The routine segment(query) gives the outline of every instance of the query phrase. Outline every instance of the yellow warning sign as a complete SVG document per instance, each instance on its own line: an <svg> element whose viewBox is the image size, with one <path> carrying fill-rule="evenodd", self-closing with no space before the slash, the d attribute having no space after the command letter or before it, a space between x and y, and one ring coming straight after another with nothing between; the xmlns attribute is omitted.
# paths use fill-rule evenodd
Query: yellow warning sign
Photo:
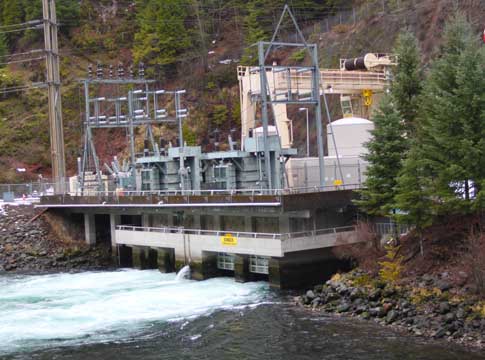
<svg viewBox="0 0 485 360"><path fill-rule="evenodd" d="M368 107L372 105L373 100L372 99L373 94L372 90L368 89L364 89L366 90L363 90L364 105Z"/></svg>
<svg viewBox="0 0 485 360"><path fill-rule="evenodd" d="M221 236L221 244L225 246L236 246L237 244L237 238L235 237L231 234L228 233L223 236Z"/></svg>
<svg viewBox="0 0 485 360"><path fill-rule="evenodd" d="M333 185L335 186L339 186L343 185L343 181L339 179L335 179L337 180L334 180Z"/></svg>

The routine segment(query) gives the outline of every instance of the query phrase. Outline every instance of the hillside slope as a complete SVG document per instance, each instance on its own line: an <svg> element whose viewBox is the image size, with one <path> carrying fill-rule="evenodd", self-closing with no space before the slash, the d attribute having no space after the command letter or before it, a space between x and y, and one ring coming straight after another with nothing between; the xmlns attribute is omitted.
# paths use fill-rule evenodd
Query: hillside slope
<svg viewBox="0 0 485 360"><path fill-rule="evenodd" d="M434 0L412 1L391 1L384 9L373 2L354 1L351 7L346 10L336 9L332 12L313 12L310 19L305 9L298 7L296 11L308 40L319 43L321 67L337 67L339 58L355 56L368 52L391 52L396 35L406 27L416 34L423 52L424 66L432 59L435 47L439 46L441 30L446 19L457 10L465 12L477 27L477 35L482 15L485 11L485 3L463 2L456 9L451 0ZM195 53L179 61L172 74L161 74L156 66L146 70L158 79L157 87L166 89L187 88L186 99L190 114L185 131L196 143L210 149L214 147L214 129L220 130L221 148L225 147L225 137L232 131L238 139L240 109L236 73L237 61L226 64L220 62L229 59L241 59L244 55L244 25L237 11L222 7L219 12L215 11L213 25L208 33L206 56L202 57ZM131 1L83 1L90 4L82 15L81 22L70 29L68 34L62 34L60 39L62 56L61 71L63 87L63 110L67 165L71 176L76 170L76 157L80 155L81 147L84 100L79 78L85 77L88 64L100 61L106 64L132 63L135 38L134 11ZM45 89L37 89L26 92L0 94L0 183L25 181L37 178L37 174L50 177L50 161L48 127ZM15 84L43 81L44 63L36 61L31 63L12 64L0 72L0 87L10 87L5 77ZM126 150L126 137L122 131L98 131L96 137L101 160L105 161ZM297 148L304 145L303 114L290 109L290 116L295 119L295 139ZM31 41L19 41L15 46L15 53L42 46L42 42L35 38ZM175 132L173 126L159 130L166 139L173 139ZM340 118L340 110L335 99L331 100L333 117ZM20 176L14 170L24 166L28 171Z"/></svg>

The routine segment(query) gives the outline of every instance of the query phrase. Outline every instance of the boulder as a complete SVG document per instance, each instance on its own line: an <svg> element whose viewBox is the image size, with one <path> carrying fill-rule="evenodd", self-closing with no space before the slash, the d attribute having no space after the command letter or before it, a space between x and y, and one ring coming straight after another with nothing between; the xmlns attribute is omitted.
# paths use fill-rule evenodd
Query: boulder
<svg viewBox="0 0 485 360"><path fill-rule="evenodd" d="M315 293L311 290L308 290L306 293L306 297L311 301L312 300L316 297Z"/></svg>
<svg viewBox="0 0 485 360"><path fill-rule="evenodd" d="M390 324L397 320L399 316L398 312L395 310L390 310L387 314L386 319L386 323Z"/></svg>
<svg viewBox="0 0 485 360"><path fill-rule="evenodd" d="M451 308L448 302L441 302L438 307L438 312L441 314L445 314L449 312Z"/></svg>
<svg viewBox="0 0 485 360"><path fill-rule="evenodd" d="M336 309L337 312L340 313L348 312L350 309L350 305L347 303L343 303L339 305L338 305Z"/></svg>

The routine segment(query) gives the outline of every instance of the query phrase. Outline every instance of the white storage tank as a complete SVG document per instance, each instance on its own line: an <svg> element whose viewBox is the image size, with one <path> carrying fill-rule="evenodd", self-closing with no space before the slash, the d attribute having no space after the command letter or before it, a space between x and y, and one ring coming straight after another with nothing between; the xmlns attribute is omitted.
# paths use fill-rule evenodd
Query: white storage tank
<svg viewBox="0 0 485 360"><path fill-rule="evenodd" d="M371 137L370 131L374 129L374 124L370 121L366 119L355 117L346 117L332 122L331 126L327 124L328 155L331 157L336 156L336 153L332 137L332 128L335 139L335 141L338 151L339 157L359 157L366 153L365 143L369 141Z"/></svg>

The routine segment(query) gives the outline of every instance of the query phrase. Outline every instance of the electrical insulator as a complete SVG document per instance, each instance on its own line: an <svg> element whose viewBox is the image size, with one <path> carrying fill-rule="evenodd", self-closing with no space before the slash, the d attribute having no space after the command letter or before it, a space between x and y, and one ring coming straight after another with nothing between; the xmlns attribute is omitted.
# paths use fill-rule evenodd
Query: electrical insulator
<svg viewBox="0 0 485 360"><path fill-rule="evenodd" d="M110 64L109 67L109 76L111 80L113 77L113 65Z"/></svg>
<svg viewBox="0 0 485 360"><path fill-rule="evenodd" d="M124 68L122 63L119 63L118 66L118 78L124 78Z"/></svg>
<svg viewBox="0 0 485 360"><path fill-rule="evenodd" d="M102 77L103 79L103 65L100 63L97 64L96 74L97 78L101 79Z"/></svg>
<svg viewBox="0 0 485 360"><path fill-rule="evenodd" d="M144 78L145 74L144 64L145 63L141 62L139 64L139 69L138 74L139 78Z"/></svg>
<svg viewBox="0 0 485 360"><path fill-rule="evenodd" d="M88 67L88 78L91 79L92 79L93 75L93 68L92 64L89 64Z"/></svg>

